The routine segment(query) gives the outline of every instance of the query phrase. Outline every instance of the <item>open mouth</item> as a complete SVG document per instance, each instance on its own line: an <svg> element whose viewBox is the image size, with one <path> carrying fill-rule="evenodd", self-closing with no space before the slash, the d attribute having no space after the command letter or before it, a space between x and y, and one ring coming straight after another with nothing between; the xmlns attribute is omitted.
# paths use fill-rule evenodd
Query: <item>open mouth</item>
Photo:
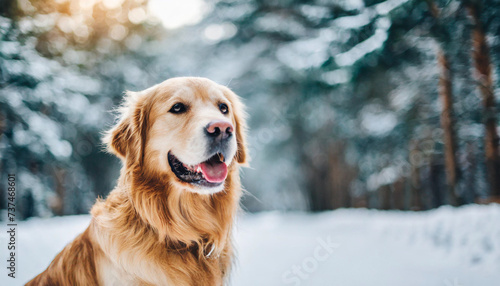
<svg viewBox="0 0 500 286"><path fill-rule="evenodd" d="M169 152L168 157L169 165L174 173L181 181L206 187L215 187L219 186L223 183L227 176L228 171L225 159L222 153L216 153L207 160L196 165L188 165L183 163L172 154Z"/></svg>

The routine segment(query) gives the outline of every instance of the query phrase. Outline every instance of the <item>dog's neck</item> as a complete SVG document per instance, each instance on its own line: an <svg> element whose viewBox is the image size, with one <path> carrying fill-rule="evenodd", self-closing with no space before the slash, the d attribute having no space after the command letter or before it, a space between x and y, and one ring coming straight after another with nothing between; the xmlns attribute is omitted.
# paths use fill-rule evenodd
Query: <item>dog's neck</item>
<svg viewBox="0 0 500 286"><path fill-rule="evenodd" d="M202 195L183 190L178 190L157 180L148 180L143 177L134 177L132 173L122 173L117 186L104 201L98 201L92 209L91 237L100 247L103 254L99 256L108 261L128 261L117 265L127 266L123 273L134 273L136 280L155 285L163 285L166 278L173 285L220 285L230 270L232 253L231 230L236 213L241 192L237 167L231 167L225 183L225 191L210 195ZM182 268L168 267L173 264L183 263ZM204 277L204 281L194 281L200 277Z"/></svg>
<svg viewBox="0 0 500 286"><path fill-rule="evenodd" d="M231 164L223 191L209 195L200 194L177 188L169 184L169 178L160 176L148 176L139 171L133 171L120 177L119 184L127 185L128 194L131 203L137 215L156 232L159 242L165 242L167 248L182 249L186 247L191 250L197 249L200 255L218 255L229 241L234 218L238 209L238 205L241 194L241 189L238 169L235 164Z"/></svg>

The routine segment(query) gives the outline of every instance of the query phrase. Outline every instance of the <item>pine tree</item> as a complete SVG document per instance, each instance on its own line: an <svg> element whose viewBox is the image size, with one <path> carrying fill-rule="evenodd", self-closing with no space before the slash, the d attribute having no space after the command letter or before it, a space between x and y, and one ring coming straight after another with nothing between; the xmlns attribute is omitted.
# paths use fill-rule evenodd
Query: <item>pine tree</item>
<svg viewBox="0 0 500 286"><path fill-rule="evenodd" d="M87 213L96 196L105 196L114 184L113 172L118 166L118 162L102 151L101 133L114 118L109 112L121 100L123 89L134 87L134 82L130 79L126 85L124 78L127 72L145 63L144 57L129 57L127 36L136 39L134 31L139 30L144 37L151 36L145 24L137 24L121 19L118 30L127 32L123 41L111 38L111 31L94 26L90 18L85 18L80 14L93 12L80 10L82 1L61 1L57 2L37 1L22 1L9 0L2 3L0 22L0 114L1 177L5 177L7 173L16 173L21 182L18 191L18 209L22 210L21 217ZM103 4L99 2L86 8L102 12ZM117 18L107 19L105 14L100 20L110 22L114 27L119 22ZM145 74L136 72L137 77L142 80L149 77ZM133 4L134 9L138 7L136 1L125 1ZM116 8L127 16L128 10ZM72 23L83 18L89 21ZM110 43L104 47L103 42Z"/></svg>
<svg viewBox="0 0 500 286"><path fill-rule="evenodd" d="M449 34L443 26L440 14L439 9L434 1L429 0L427 1L431 15L435 20L435 25L432 29L433 34L440 46L437 54L437 61L440 69L439 88L439 94L442 104L441 123L444 133L445 163L447 184L449 200L451 205L457 205L456 191L458 175L457 174L458 168L456 156L457 148L454 123L453 98L453 79L449 56L446 51L449 49L451 39Z"/></svg>
<svg viewBox="0 0 500 286"><path fill-rule="evenodd" d="M500 199L500 166L499 137L497 131L497 118L494 91L490 53L482 22L480 18L481 6L479 2L474 0L467 0L465 3L468 12L472 21L472 40L473 44L472 53L472 57L474 61L475 75L478 88L483 100L485 133L484 146L486 160L487 178L490 190L490 196L497 200Z"/></svg>

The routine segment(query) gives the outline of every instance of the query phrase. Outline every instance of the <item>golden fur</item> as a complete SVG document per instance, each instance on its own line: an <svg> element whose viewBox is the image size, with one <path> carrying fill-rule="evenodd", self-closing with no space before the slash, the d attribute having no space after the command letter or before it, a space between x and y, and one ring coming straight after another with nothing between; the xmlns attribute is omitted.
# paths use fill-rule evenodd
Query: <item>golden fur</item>
<svg viewBox="0 0 500 286"><path fill-rule="evenodd" d="M202 78L174 78L141 92L128 93L126 102L121 111L121 119L114 128L109 131L105 139L110 151L122 159L123 167L116 187L105 200L98 200L91 210L92 219L88 228L58 254L46 270L26 285L224 285L229 273L233 254L231 243L231 231L241 193L239 174L239 166L246 163L244 111L237 96L227 88ZM236 149L233 160L228 164L228 174L222 191L209 194L199 193L188 184L177 179L166 161L165 148L172 148L182 153L185 146L195 146L191 139L200 121L221 117L216 105L222 101L228 103L230 112L227 116L235 127ZM176 100L187 101L190 105L189 117L171 116L167 112Z"/></svg>

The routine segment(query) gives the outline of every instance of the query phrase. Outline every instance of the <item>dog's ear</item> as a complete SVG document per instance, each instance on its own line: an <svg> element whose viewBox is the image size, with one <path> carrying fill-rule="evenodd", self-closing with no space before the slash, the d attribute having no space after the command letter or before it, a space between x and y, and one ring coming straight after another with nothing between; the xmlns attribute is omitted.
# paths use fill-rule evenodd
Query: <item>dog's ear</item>
<svg viewBox="0 0 500 286"><path fill-rule="evenodd" d="M112 129L107 132L103 140L107 146L109 151L127 162L127 164L142 163L147 132L148 112L142 97L139 93L131 92L127 92L125 102L121 108L120 120Z"/></svg>
<svg viewBox="0 0 500 286"><path fill-rule="evenodd" d="M248 153L246 139L246 134L247 130L246 119L247 115L245 111L244 106L240 99L237 95L227 88L225 92L226 96L231 102L235 124L236 134L237 148L237 152L235 158L238 163L242 165L247 165L250 160Z"/></svg>
<svg viewBox="0 0 500 286"><path fill-rule="evenodd" d="M130 119L128 116L123 118L110 130L106 134L103 140L106 145L107 143L108 150L112 153L125 160L127 154L129 139L131 136L131 128Z"/></svg>
<svg viewBox="0 0 500 286"><path fill-rule="evenodd" d="M234 117L235 119L236 127L236 131L237 149L236 158L237 162L243 165L247 165L249 161L249 159L246 140L246 130L247 128L244 114L239 114L235 113ZM240 112L245 112L241 110L240 110Z"/></svg>

